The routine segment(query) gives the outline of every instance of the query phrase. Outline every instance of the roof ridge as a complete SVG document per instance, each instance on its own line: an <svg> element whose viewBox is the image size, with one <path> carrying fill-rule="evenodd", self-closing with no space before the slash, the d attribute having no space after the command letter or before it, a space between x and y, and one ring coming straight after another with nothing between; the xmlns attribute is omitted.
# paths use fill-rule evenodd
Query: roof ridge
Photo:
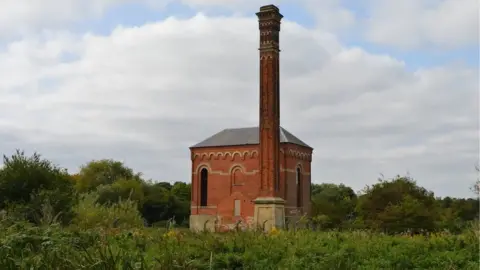
<svg viewBox="0 0 480 270"><path fill-rule="evenodd" d="M230 146L239 145L248 145L259 144L259 139L258 126L252 126L254 127L232 128L226 128L202 141L190 147L190 148L201 147ZM281 126L280 127L279 133L281 143L290 143L306 147L314 149L308 145L290 132Z"/></svg>

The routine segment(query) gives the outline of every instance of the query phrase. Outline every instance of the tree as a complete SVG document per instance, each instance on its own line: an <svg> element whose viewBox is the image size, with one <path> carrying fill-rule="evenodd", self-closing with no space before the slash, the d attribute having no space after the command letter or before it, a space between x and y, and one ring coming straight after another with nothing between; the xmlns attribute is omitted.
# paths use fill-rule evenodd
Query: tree
<svg viewBox="0 0 480 270"><path fill-rule="evenodd" d="M366 188L363 195L358 198L358 203L356 207L356 211L360 222L368 228L376 229L393 233L409 230L433 230L435 227L435 222L438 218L438 210L434 194L419 186L411 178L398 176L390 181L380 180L377 184Z"/></svg>
<svg viewBox="0 0 480 270"><path fill-rule="evenodd" d="M190 202L191 196L191 185L184 182L175 182L171 189L172 195L176 196L179 200L187 201Z"/></svg>
<svg viewBox="0 0 480 270"><path fill-rule="evenodd" d="M440 209L440 218L436 226L440 229L444 229L448 230L452 232L459 232L465 228L469 223L473 221L478 220L479 212L479 200L471 198L466 199L460 198L454 198L446 197L437 199L438 204Z"/></svg>
<svg viewBox="0 0 480 270"><path fill-rule="evenodd" d="M408 230L412 232L419 232L423 229L429 230L429 231L434 229L434 224L435 220L430 213L430 209L423 204L421 199L416 198L409 194L405 194L399 202L393 204L388 204L383 211L378 214L378 220L381 228L393 233L399 233Z"/></svg>
<svg viewBox="0 0 480 270"><path fill-rule="evenodd" d="M322 222L322 227L327 228L340 227L351 218L355 208L357 196L351 188L341 184L340 185L324 183L325 184L313 185L312 188L312 213L318 222Z"/></svg>
<svg viewBox="0 0 480 270"><path fill-rule="evenodd" d="M157 222L171 218L174 214L172 213L173 207L172 199L173 199L169 190L165 188L160 184L152 184L144 183L144 194L145 198L143 206L141 211L142 215L146 220L148 224L152 224Z"/></svg>
<svg viewBox="0 0 480 270"><path fill-rule="evenodd" d="M172 187L171 183L167 182L159 182L154 185L156 185L164 188L168 190L171 190L172 188Z"/></svg>
<svg viewBox="0 0 480 270"><path fill-rule="evenodd" d="M140 209L143 207L144 200L144 196L143 183L135 179L120 179L109 185L105 185L99 186L98 191L99 197L98 195L97 203L103 204L107 204L111 205L123 200L129 199L136 202Z"/></svg>
<svg viewBox="0 0 480 270"><path fill-rule="evenodd" d="M122 162L109 159L103 159L101 160L96 160L92 161L81 167L80 171L76 177L76 187L79 192L86 192L91 191L97 188L98 186L111 184L118 180L123 179L134 179L141 180L141 173L134 173L132 169L125 166Z"/></svg>
<svg viewBox="0 0 480 270"><path fill-rule="evenodd" d="M183 225L187 225L188 221L187 221L190 214L191 208L191 185L183 182L175 182L172 188L171 193L174 198L173 206L173 210L176 221L183 224Z"/></svg>
<svg viewBox="0 0 480 270"><path fill-rule="evenodd" d="M184 225L190 213L190 195L191 189L190 185L182 182L177 182L172 185L166 182L153 183L144 183L145 200L141 211L143 216L149 224L157 223L161 221L165 221L174 217L177 223L181 223Z"/></svg>
<svg viewBox="0 0 480 270"><path fill-rule="evenodd" d="M34 153L31 157L27 157L23 151L18 150L10 157L3 156L3 167L0 171L0 209L10 208L21 211L23 216L29 221L37 223L42 214L42 209L47 203L55 215L60 215L60 221L66 223L70 221L73 216L72 208L77 201L77 199L73 183L70 176L65 169L60 168L54 165L48 160L42 158L39 153Z"/></svg>

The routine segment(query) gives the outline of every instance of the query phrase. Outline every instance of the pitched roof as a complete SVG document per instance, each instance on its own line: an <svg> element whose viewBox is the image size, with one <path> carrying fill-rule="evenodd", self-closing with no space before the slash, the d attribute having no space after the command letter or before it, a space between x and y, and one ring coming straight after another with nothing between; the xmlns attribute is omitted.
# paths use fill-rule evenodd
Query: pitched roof
<svg viewBox="0 0 480 270"><path fill-rule="evenodd" d="M226 129L221 131L199 143L195 145L191 146L191 148L202 147L229 146L244 145L248 145L259 144L259 127L248 127L244 128ZM308 145L288 131L281 127L280 128L280 143L290 143L306 147L314 149Z"/></svg>

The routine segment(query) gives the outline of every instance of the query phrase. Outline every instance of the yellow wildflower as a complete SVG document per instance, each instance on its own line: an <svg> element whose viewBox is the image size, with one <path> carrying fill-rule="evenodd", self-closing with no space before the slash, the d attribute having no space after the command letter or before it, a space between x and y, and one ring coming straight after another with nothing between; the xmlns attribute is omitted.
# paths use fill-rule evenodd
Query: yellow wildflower
<svg viewBox="0 0 480 270"><path fill-rule="evenodd" d="M175 230L170 230L163 235L165 237L173 238L176 237L177 234Z"/></svg>
<svg viewBox="0 0 480 270"><path fill-rule="evenodd" d="M139 237L143 236L142 232L139 230L134 230L132 234L134 237Z"/></svg>
<svg viewBox="0 0 480 270"><path fill-rule="evenodd" d="M270 231L269 234L270 235L275 236L273 235L278 235L280 233L280 229L279 231L275 226L273 226Z"/></svg>

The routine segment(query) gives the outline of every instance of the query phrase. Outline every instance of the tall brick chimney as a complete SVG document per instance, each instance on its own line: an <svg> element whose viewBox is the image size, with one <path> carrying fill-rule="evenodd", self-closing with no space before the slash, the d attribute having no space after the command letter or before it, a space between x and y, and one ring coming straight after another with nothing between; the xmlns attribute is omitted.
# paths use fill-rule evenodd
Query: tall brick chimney
<svg viewBox="0 0 480 270"><path fill-rule="evenodd" d="M279 90L280 86L279 77L279 36L281 20L283 17L276 6L271 5L261 7L257 15L259 20L260 40L260 100L259 137L260 149L259 149L261 180L261 192L262 196L270 196L274 197L279 189L279 179L280 121L280 95Z"/></svg>
<svg viewBox="0 0 480 270"><path fill-rule="evenodd" d="M285 224L285 201L278 196L280 180L280 166L279 162L280 148L280 120L279 65L279 36L281 20L283 17L276 6L272 5L262 6L257 14L258 15L260 35L260 96L259 129L259 156L261 180L259 195L254 201L255 205L255 214L254 219L257 226L261 226L268 230L273 227L283 228Z"/></svg>

